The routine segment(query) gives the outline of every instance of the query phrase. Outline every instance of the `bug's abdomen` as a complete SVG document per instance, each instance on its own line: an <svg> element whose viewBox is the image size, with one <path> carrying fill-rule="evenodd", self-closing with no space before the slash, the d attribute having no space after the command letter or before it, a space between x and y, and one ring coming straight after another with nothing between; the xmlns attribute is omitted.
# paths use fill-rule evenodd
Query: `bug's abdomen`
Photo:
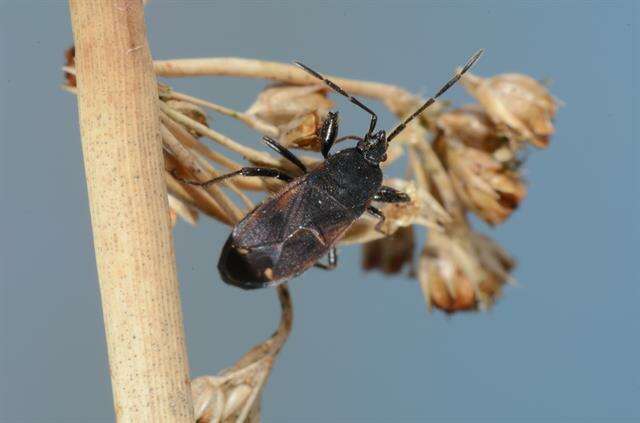
<svg viewBox="0 0 640 423"><path fill-rule="evenodd" d="M218 266L223 280L227 283L247 289L270 286L292 278L305 271L326 255L331 247L338 241L358 216L335 200L325 192L314 187L306 187L299 194L290 199L285 210L277 205L282 202L282 197L277 197L264 203L246 217L234 230L224 246Z"/></svg>

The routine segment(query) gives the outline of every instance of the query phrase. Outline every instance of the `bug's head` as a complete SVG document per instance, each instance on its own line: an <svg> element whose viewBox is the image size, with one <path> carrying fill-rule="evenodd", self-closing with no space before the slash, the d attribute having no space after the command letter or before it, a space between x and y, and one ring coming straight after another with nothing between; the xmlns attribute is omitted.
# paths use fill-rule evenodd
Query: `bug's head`
<svg viewBox="0 0 640 423"><path fill-rule="evenodd" d="M379 164L387 159L387 154L386 154L388 146L386 133L383 129L374 133L366 135L364 139L357 144L358 150L362 152L366 160L374 164Z"/></svg>

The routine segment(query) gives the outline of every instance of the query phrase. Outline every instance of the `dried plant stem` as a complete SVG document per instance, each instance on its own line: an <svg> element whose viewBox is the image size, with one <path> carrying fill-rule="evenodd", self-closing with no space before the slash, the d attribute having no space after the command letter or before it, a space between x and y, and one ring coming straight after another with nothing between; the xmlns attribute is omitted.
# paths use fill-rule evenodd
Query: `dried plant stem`
<svg viewBox="0 0 640 423"><path fill-rule="evenodd" d="M202 124L175 110L163 102L160 102L160 109L172 119L181 124L196 131L226 148L244 157L248 160L254 162L262 163L269 166L278 167L279 162L268 154L260 152L240 144L228 137Z"/></svg>
<svg viewBox="0 0 640 423"><path fill-rule="evenodd" d="M170 228L166 188L162 179L164 171L157 106L158 91L146 37L142 2L127 2L125 7L117 0L69 1L77 54L80 125L105 328L116 417L119 422L193 422L194 418L179 291Z"/></svg>
<svg viewBox="0 0 640 423"><path fill-rule="evenodd" d="M204 182L219 175L211 168L210 171L204 169L202 165L194 155L178 141L174 135L163 125L161 125L161 135L164 143L181 163L186 163L188 169L198 182ZM215 183L207 187L206 190L218 204L233 221L237 221L242 218L243 213Z"/></svg>
<svg viewBox="0 0 640 423"><path fill-rule="evenodd" d="M197 105L208 108L218 113L232 117L242 122L259 133L272 137L276 137L280 134L278 128L252 116L245 113L239 112L217 104L192 96L171 90L166 96L167 98L185 101Z"/></svg>
<svg viewBox="0 0 640 423"><path fill-rule="evenodd" d="M413 146L424 164L424 168L437 188L443 203L444 208L457 222L461 222L465 220L464 215L464 211L455 193L451 180L442 163L437 156L430 143L424 137L423 142L417 143Z"/></svg>
<svg viewBox="0 0 640 423"><path fill-rule="evenodd" d="M160 115L162 122L179 141L186 147L191 149L206 158L214 162L219 164L229 170L234 171L243 167L238 163L211 149L205 145L193 136L181 125L169 118L165 113L161 112ZM259 178L236 178L233 182L238 188L256 191L263 191L267 190L267 185L263 179Z"/></svg>
<svg viewBox="0 0 640 423"><path fill-rule="evenodd" d="M276 159L271 155L243 145L221 133L218 132L202 124L180 112L172 108L164 102L160 102L161 111L174 121L208 138L231 151L241 155L247 160L255 165L279 168L295 172L298 172L297 168L285 159ZM312 167L320 161L303 156L299 157L303 163Z"/></svg>
<svg viewBox="0 0 640 423"><path fill-rule="evenodd" d="M281 307L281 318L279 326L273 335L267 340L253 347L230 368L215 376L202 376L193 380L193 392L198 422L207 423L226 421L234 421L238 423L258 421L251 417L256 416L259 409L260 395L269 374L275 362L276 357L286 341L291 331L293 318L293 308L288 288L285 283L276 287ZM236 396L235 407L231 407L231 397L238 388L242 388L242 395Z"/></svg>
<svg viewBox="0 0 640 423"><path fill-rule="evenodd" d="M226 76L265 79L289 84L304 85L315 85L318 81L294 65L250 59L227 57L221 58L203 58L167 60L154 62L154 69L159 76L170 77L205 76ZM361 95L384 101L392 99L397 102L416 99L413 95L401 88L393 85L374 82L349 79L332 76L327 76L340 85L348 92L354 95Z"/></svg>

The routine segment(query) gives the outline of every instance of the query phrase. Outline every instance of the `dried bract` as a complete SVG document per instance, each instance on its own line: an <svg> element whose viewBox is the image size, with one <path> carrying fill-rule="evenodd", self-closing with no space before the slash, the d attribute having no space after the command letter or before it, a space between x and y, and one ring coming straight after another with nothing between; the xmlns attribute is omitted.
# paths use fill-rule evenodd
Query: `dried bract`
<svg viewBox="0 0 640 423"><path fill-rule="evenodd" d="M280 132L280 142L287 147L296 147L310 149L317 151L320 149L319 142L315 137L316 131L326 117L328 112L335 104L327 98L327 90L321 86L302 86L278 85L269 87L259 94L255 101L246 113L277 127Z"/></svg>
<svg viewBox="0 0 640 423"><path fill-rule="evenodd" d="M318 130L322 123L322 119L316 111L304 114L279 127L280 133L279 142L289 148L297 148L315 151L320 151L321 147L320 140L316 135Z"/></svg>
<svg viewBox="0 0 640 423"><path fill-rule="evenodd" d="M501 162L488 152L467 146L456 139L441 135L436 142L440 154L450 175L456 193L466 208L472 211L486 222L493 225L501 223L515 210L526 195L526 187L519 173Z"/></svg>
<svg viewBox="0 0 640 423"><path fill-rule="evenodd" d="M467 89L483 106L493 122L512 139L516 141L528 141L538 147L543 148L548 146L549 140L554 131L552 120L557 110L558 104L545 87L531 77L520 74L503 74L488 78L482 78L468 73L460 80Z"/></svg>
<svg viewBox="0 0 640 423"><path fill-rule="evenodd" d="M363 269L368 270L378 269L387 274L394 274L399 273L407 264L411 270L413 266L414 244L414 232L412 226L400 227L396 232L386 237L363 244L363 250L362 265Z"/></svg>
<svg viewBox="0 0 640 423"><path fill-rule="evenodd" d="M269 87L260 93L255 101L246 112L274 125L280 125L285 124L297 117L310 112L317 111L324 111L325 113L333 107L333 102L327 98L325 88L321 86L300 86L279 85Z"/></svg>
<svg viewBox="0 0 640 423"><path fill-rule="evenodd" d="M418 277L428 304L449 313L488 307L500 296L502 285L510 279L509 273L514 265L513 259L493 241L482 235L472 232L464 234L450 234L446 236L433 233L429 238L419 261L418 270Z"/></svg>
<svg viewBox="0 0 640 423"><path fill-rule="evenodd" d="M400 179L387 179L384 183L405 193L410 197L411 201L400 203L389 203L380 208L386 218L381 230L386 234L391 234L400 228L413 225L420 225L435 230L442 230L442 225L451 221L451 217L431 194L424 189L418 188L414 182ZM375 227L378 220L364 214L347 232L340 242L342 245L358 243L364 243L385 237Z"/></svg>
<svg viewBox="0 0 640 423"><path fill-rule="evenodd" d="M482 108L481 106L475 104L448 111L437 117L436 124L437 128L449 138L456 138L468 146L488 152L492 152L499 148L505 143L503 138L498 132L496 126Z"/></svg>

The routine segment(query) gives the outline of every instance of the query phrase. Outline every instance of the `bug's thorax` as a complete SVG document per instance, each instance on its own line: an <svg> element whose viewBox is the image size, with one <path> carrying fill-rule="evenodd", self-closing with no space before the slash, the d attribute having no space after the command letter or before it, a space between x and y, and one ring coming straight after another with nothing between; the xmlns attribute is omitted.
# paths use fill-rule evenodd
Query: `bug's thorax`
<svg viewBox="0 0 640 423"><path fill-rule="evenodd" d="M312 177L317 188L327 192L341 204L357 213L363 212L373 196L381 186L382 180L382 172L377 162L373 162L367 159L362 151L355 147L343 150L329 157L316 174Z"/></svg>
<svg viewBox="0 0 640 423"><path fill-rule="evenodd" d="M356 147L363 155L365 159L373 164L379 164L387 159L387 154L388 144L385 130L381 130L374 133L367 134L362 141L358 142Z"/></svg>

